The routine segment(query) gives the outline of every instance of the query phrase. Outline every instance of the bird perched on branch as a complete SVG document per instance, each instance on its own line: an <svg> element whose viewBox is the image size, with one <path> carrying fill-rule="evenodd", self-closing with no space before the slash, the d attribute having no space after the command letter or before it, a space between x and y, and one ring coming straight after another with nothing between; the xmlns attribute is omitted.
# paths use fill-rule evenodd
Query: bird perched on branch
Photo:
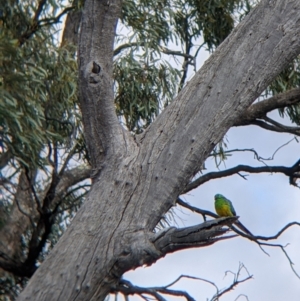
<svg viewBox="0 0 300 301"><path fill-rule="evenodd" d="M217 214L221 217L231 217L236 216L236 212L232 204L232 202L222 195L220 194L216 194L214 198L215 198L215 209ZM253 236L251 232L244 226L238 221L236 221L235 224L238 227L243 231L248 234L252 236Z"/></svg>

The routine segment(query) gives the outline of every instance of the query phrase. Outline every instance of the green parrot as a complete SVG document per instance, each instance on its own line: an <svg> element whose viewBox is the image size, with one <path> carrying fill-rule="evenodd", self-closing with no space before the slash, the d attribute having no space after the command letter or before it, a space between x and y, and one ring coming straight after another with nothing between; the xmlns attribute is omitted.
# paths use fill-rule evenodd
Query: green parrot
<svg viewBox="0 0 300 301"><path fill-rule="evenodd" d="M236 216L236 212L232 204L232 202L222 195L220 194L216 194L214 198L215 200L215 209L217 214L221 217L229 217ZM236 221L235 224L243 231L252 236L253 236L251 232L244 226L238 221Z"/></svg>

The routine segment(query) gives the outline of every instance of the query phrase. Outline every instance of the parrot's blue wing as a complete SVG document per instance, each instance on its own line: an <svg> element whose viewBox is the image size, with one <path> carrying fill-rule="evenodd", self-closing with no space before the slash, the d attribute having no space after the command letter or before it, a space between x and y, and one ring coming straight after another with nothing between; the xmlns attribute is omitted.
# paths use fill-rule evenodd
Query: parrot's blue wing
<svg viewBox="0 0 300 301"><path fill-rule="evenodd" d="M236 213L231 201L229 199L228 201L230 205L230 209L233 215L236 216Z"/></svg>

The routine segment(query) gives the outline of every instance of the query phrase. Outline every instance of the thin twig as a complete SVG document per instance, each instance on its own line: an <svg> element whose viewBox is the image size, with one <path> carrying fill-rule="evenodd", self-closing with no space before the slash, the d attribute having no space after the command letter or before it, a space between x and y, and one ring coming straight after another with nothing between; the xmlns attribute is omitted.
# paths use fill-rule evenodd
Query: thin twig
<svg viewBox="0 0 300 301"><path fill-rule="evenodd" d="M218 290L216 294L212 297L211 301L215 301L219 300L220 297L225 294L232 290L239 284L249 280L253 278L253 276L249 274L249 273L245 267L241 262L239 265L238 272L236 273L229 271L226 272L225 275L230 272L230 273L234 275L233 283L226 288L221 290L221 291ZM245 269L248 275L249 276L241 280L239 280L240 273L242 269Z"/></svg>
<svg viewBox="0 0 300 301"><path fill-rule="evenodd" d="M234 276L233 282L230 286L220 291L216 284L208 280L203 278L186 275L181 275L173 281L165 286L153 287L146 288L133 285L129 280L121 279L118 286L112 290L112 293L120 292L125 296L136 294L145 300L149 300L150 299L143 295L146 294L154 297L158 300L166 300L161 294L174 296L183 297L188 301L194 301L196 300L185 291L170 289L170 287L174 285L184 278L201 281L205 282L215 287L217 293L212 297L211 301L217 301L221 296L235 288L238 285L252 278L252 277L247 270L244 265L240 263L239 266L238 272L236 273L231 272ZM239 280L241 269L245 269L248 275L246 278ZM229 271L225 272L228 273Z"/></svg>
<svg viewBox="0 0 300 301"><path fill-rule="evenodd" d="M293 177L296 173L300 171L300 159L294 165L290 167L282 166L264 166L256 167L245 165L239 165L225 170L214 172L207 173L201 176L192 182L188 184L182 193L183 194L187 193L205 183L211 180L229 176L242 172L255 173L280 173L284 174L289 177Z"/></svg>

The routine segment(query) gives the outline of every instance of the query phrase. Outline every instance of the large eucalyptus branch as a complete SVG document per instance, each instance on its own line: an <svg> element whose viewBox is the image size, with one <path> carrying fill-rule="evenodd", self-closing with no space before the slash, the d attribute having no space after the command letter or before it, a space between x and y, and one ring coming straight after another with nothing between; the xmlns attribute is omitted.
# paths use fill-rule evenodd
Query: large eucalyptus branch
<svg viewBox="0 0 300 301"><path fill-rule="evenodd" d="M293 134L299 136L300 134L300 127L294 126L288 126L280 123L274 120L267 116L267 112L268 113L274 110L286 107L300 103L300 88L296 88L267 99L261 101L252 105L243 113L235 124L235 126L255 125L270 131Z"/></svg>
<svg viewBox="0 0 300 301"><path fill-rule="evenodd" d="M91 158L92 166L96 171L101 169L101 165L103 158L122 151L123 147L126 143L123 138L124 133L120 125L115 112L113 88L113 46L117 21L121 11L121 0L107 1L99 1L91 0L86 2L84 11L82 17L79 51L79 82L80 100L85 132L85 138Z"/></svg>
<svg viewBox="0 0 300 301"><path fill-rule="evenodd" d="M62 40L62 44L69 43L72 45L77 46L78 44L78 40L80 23L82 15L82 11L80 10L74 10L69 12L66 19L65 28L63 32Z"/></svg>
<svg viewBox="0 0 300 301"><path fill-rule="evenodd" d="M57 199L58 199L62 198L64 194L66 194L68 189L82 181L86 180L90 178L91 170L90 166L85 165L82 165L66 170L60 180L56 188L56 194L54 199L53 202L55 204Z"/></svg>
<svg viewBox="0 0 300 301"><path fill-rule="evenodd" d="M266 116L266 114L276 109L284 108L285 107L299 103L300 103L300 88L294 88L294 89L284 92L264 100L258 102L250 106L240 117L235 124L235 126L243 125L247 125L251 124L254 120L262 118Z"/></svg>

